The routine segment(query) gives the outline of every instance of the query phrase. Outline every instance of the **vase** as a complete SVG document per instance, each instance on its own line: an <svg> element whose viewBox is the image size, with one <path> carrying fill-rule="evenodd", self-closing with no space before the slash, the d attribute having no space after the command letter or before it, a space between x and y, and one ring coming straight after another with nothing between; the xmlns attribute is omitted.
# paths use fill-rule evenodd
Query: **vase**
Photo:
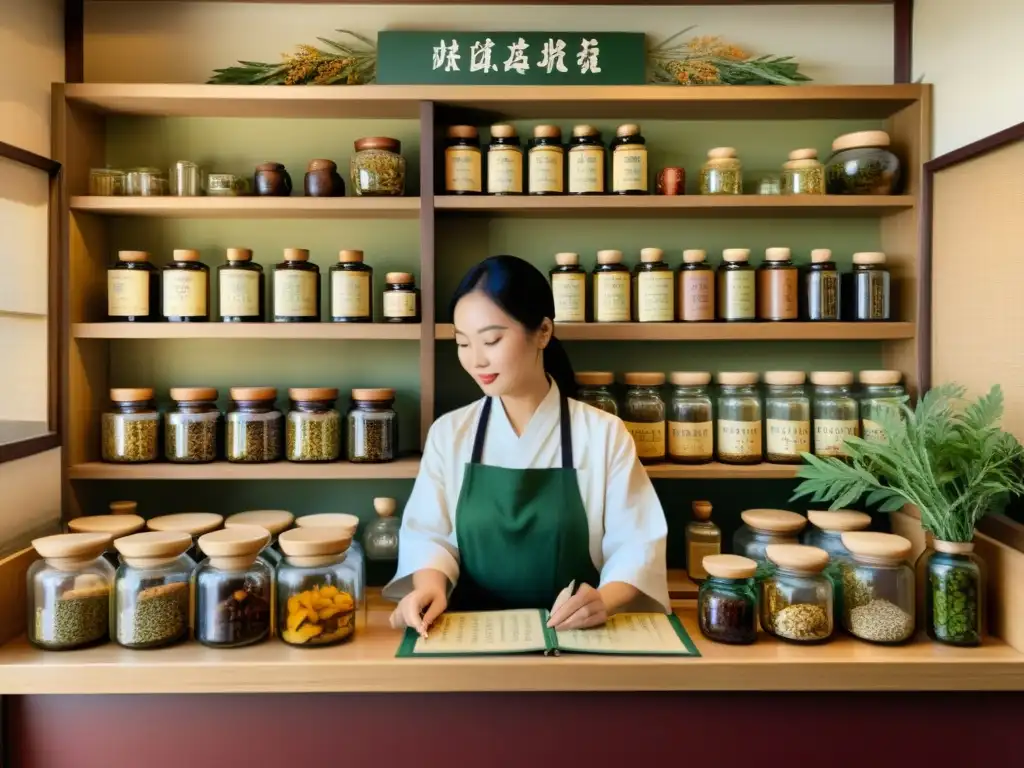
<svg viewBox="0 0 1024 768"><path fill-rule="evenodd" d="M928 559L925 571L925 623L928 636L937 642L959 646L975 646L980 645L983 631L985 589L982 559L974 553L974 543L944 541L936 539L933 544L935 550Z"/></svg>

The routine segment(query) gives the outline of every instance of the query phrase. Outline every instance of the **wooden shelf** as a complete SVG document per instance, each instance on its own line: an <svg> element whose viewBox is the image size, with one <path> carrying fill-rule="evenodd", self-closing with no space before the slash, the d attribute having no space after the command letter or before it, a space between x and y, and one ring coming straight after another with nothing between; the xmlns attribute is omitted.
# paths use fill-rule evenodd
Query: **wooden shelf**
<svg viewBox="0 0 1024 768"><path fill-rule="evenodd" d="M916 324L909 322L864 323L852 322L706 323L680 323L556 323L556 336L563 341L808 341L891 340L914 339ZM454 340L454 328L452 324L443 323L435 325L435 339Z"/></svg>
<svg viewBox="0 0 1024 768"><path fill-rule="evenodd" d="M750 465L734 465L713 462L705 464L690 465L667 463L646 465L647 474L653 479L687 479L720 480L757 479L764 480L796 478L800 465L786 465L765 463Z"/></svg>
<svg viewBox="0 0 1024 768"><path fill-rule="evenodd" d="M420 198L390 197L386 198L368 197L323 198L309 197L258 197L254 196L232 197L126 197L76 196L71 198L70 207L72 211L110 216L137 216L171 218L274 219L354 219L358 218L415 219L419 216Z"/></svg>
<svg viewBox="0 0 1024 768"><path fill-rule="evenodd" d="M400 340L419 341L421 331L419 324L377 323L223 323L219 322L199 323L130 323L105 322L101 323L77 323L72 326L73 336L78 339L204 339L249 340Z"/></svg>
<svg viewBox="0 0 1024 768"><path fill-rule="evenodd" d="M355 464L347 462L315 463L294 463L283 461L266 464L239 464L224 462L192 465L164 463L138 464L112 464L97 462L74 465L69 470L70 480L309 480L356 480L415 479L421 462L417 456L383 464Z"/></svg>

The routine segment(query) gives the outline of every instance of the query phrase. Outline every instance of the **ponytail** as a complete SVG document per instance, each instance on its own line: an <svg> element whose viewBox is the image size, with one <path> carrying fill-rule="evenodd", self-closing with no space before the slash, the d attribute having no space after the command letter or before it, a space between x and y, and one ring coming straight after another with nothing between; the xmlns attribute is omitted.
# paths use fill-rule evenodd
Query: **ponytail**
<svg viewBox="0 0 1024 768"><path fill-rule="evenodd" d="M553 335L543 352L543 364L545 372L552 378L563 396L572 398L576 396L577 388L574 371L569 357L562 343Z"/></svg>

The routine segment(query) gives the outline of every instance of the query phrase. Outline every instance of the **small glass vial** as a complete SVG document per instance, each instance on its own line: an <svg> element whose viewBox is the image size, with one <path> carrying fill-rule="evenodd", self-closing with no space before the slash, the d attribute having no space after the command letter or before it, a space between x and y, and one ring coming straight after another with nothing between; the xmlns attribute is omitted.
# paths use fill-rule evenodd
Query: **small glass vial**
<svg viewBox="0 0 1024 768"><path fill-rule="evenodd" d="M615 416L618 416L618 407L611 388L614 382L614 374L610 372L576 372L575 379L578 388L576 399L593 407Z"/></svg>
<svg viewBox="0 0 1024 768"><path fill-rule="evenodd" d="M565 175L565 151L561 141L561 131L557 125L538 125L534 129L528 152L528 187L530 195L559 195L565 193L564 179Z"/></svg>
<svg viewBox="0 0 1024 768"><path fill-rule="evenodd" d="M578 125L573 127L573 135L568 152L568 193L572 195L582 195L605 194L605 161L606 151L599 131L591 125Z"/></svg>
<svg viewBox="0 0 1024 768"><path fill-rule="evenodd" d="M209 267L200 261L200 251L191 249L175 249L173 253L173 260L162 268L162 311L166 320L172 322L207 322L209 318Z"/></svg>
<svg viewBox="0 0 1024 768"><path fill-rule="evenodd" d="M206 387L170 388L170 398L175 406L165 413L164 422L165 444L165 458L171 463L207 463L215 461L219 454L219 437L221 426L221 415L216 404L218 392L215 388Z"/></svg>
<svg viewBox="0 0 1024 768"><path fill-rule="evenodd" d="M111 408L102 415L101 424L102 449L101 454L103 462L126 463L142 463L155 461L158 456L159 415L154 402L153 388L116 388L110 390Z"/></svg>
<svg viewBox="0 0 1024 768"><path fill-rule="evenodd" d="M579 254L563 252L555 254L556 266L549 272L555 307L554 322L586 322L586 272L579 264Z"/></svg>
<svg viewBox="0 0 1024 768"><path fill-rule="evenodd" d="M104 558L116 569L119 563L119 557L117 551L114 547L114 542L123 537L137 533L145 528L146 522L142 517L132 513L91 515L75 518L68 521L67 528L70 533L83 533L104 534L110 537L110 542L103 554Z"/></svg>
<svg viewBox="0 0 1024 768"><path fill-rule="evenodd" d="M748 558L735 555L716 554L704 557L703 566L708 578L700 585L698 596L698 609L699 627L703 635L714 642L743 645L755 642L757 634L757 590L754 579L758 564Z"/></svg>
<svg viewBox="0 0 1024 768"><path fill-rule="evenodd" d="M186 552L193 543L186 533L164 532L144 532L118 539L114 544L122 556L115 578L111 633L118 645L133 649L150 649L170 646L188 640L191 618L190 580L196 565Z"/></svg>
<svg viewBox="0 0 1024 768"><path fill-rule="evenodd" d="M265 278L262 266L252 260L252 251L247 248L228 248L226 254L226 262L217 268L219 291L219 314L221 322L263 322L265 315Z"/></svg>
<svg viewBox="0 0 1024 768"><path fill-rule="evenodd" d="M762 176L758 179L756 189L758 195L765 196L777 196L782 194L782 181L780 176L776 174L767 174Z"/></svg>
<svg viewBox="0 0 1024 768"><path fill-rule="evenodd" d="M274 322L320 322L320 272L317 264L309 262L309 253L308 249L286 248L284 252L284 261L274 266Z"/></svg>
<svg viewBox="0 0 1024 768"><path fill-rule="evenodd" d="M298 528L335 530L351 542L346 554L346 564L352 569L353 577L356 583L356 607L365 606L366 598L366 554L359 542L356 534L359 526L359 518L355 515L343 513L320 513L301 516L296 519L296 524ZM360 623L362 619L360 614L357 618Z"/></svg>
<svg viewBox="0 0 1024 768"><path fill-rule="evenodd" d="M713 458L714 431L712 401L708 392L711 376L709 372L672 372L669 377L673 388L668 411L668 455L672 462L683 464L701 464L710 462Z"/></svg>
<svg viewBox="0 0 1024 768"><path fill-rule="evenodd" d="M765 260L757 271L757 314L760 321L796 321L799 316L799 271L792 262L790 248L774 247L766 250Z"/></svg>
<svg viewBox="0 0 1024 768"><path fill-rule="evenodd" d="M398 417L394 408L395 390L391 388L363 388L351 390L352 404L346 416L346 438L347 460L356 463L384 463L394 461L398 454Z"/></svg>
<svg viewBox="0 0 1024 768"><path fill-rule="evenodd" d="M627 388L620 411L623 422L633 438L640 461L645 464L665 461L666 451L665 426L666 416L665 404L661 395L661 389L665 382L665 374L655 372L633 372L624 374L624 381Z"/></svg>
<svg viewBox="0 0 1024 768"><path fill-rule="evenodd" d="M956 646L975 646L981 643L985 625L986 580L983 561L974 551L974 542L953 542L934 539L933 550L925 563L925 578L924 623L928 635L933 641Z"/></svg>
<svg viewBox="0 0 1024 768"><path fill-rule="evenodd" d="M102 556L111 539L107 533L72 533L48 536L33 540L32 545L41 558L32 563L27 572L27 635L30 643L45 650L68 650L100 644L109 638L110 595L114 579L114 568Z"/></svg>
<svg viewBox="0 0 1024 768"><path fill-rule="evenodd" d="M602 250L597 252L597 264L593 271L594 322L629 322L631 317L631 276L628 267L622 264L622 252L618 250Z"/></svg>
<svg viewBox="0 0 1024 768"><path fill-rule="evenodd" d="M852 372L840 371L817 371L810 374L811 382L814 386L812 411L814 436L813 441L813 453L819 457L845 457L843 446L847 438L859 436L859 410L857 401L851 393L853 378Z"/></svg>
<svg viewBox="0 0 1024 768"><path fill-rule="evenodd" d="M234 528L240 526L256 526L262 528L268 532L270 537L266 545L260 553L260 557L273 568L281 562L281 554L277 545L278 537L294 525L295 515L286 510L268 510L249 510L233 514L227 517L224 522L224 528Z"/></svg>
<svg viewBox="0 0 1024 768"><path fill-rule="evenodd" d="M811 415L810 401L804 387L806 376L803 371L771 371L764 374L765 389L766 459L769 463L782 464L799 464L803 462L802 453L810 453Z"/></svg>
<svg viewBox="0 0 1024 768"><path fill-rule="evenodd" d="M659 248L642 248L641 253L641 262L636 266L633 283L633 320L637 322L673 322L675 318L675 283L673 271L664 260L664 251Z"/></svg>
<svg viewBox="0 0 1024 768"><path fill-rule="evenodd" d="M189 512L158 516L148 520L146 526L148 530L153 531L183 533L188 535L192 543L186 554L197 563L204 559L205 555L198 545L199 538L208 533L222 528L224 521L223 516L215 513L199 512Z"/></svg>
<svg viewBox="0 0 1024 768"><path fill-rule="evenodd" d="M636 124L624 124L617 127L616 136L610 144L613 168L612 183L612 192L616 194L649 194L649 185L646 140L641 134L641 127Z"/></svg>
<svg viewBox="0 0 1024 768"><path fill-rule="evenodd" d="M482 159L478 132L475 127L466 125L458 125L447 128L445 155L445 185L444 189L447 194L481 194L483 189L482 184Z"/></svg>
<svg viewBox="0 0 1024 768"><path fill-rule="evenodd" d="M487 183L487 193L493 195L517 195L523 193L523 150L515 126L508 124L491 125L491 142L488 148Z"/></svg>
<svg viewBox="0 0 1024 768"><path fill-rule="evenodd" d="M744 510L741 514L743 525L735 531L733 538L733 552L761 563L766 560L766 547L773 544L798 544L800 534L807 524L807 519L800 514L786 510L761 508Z"/></svg>
<svg viewBox="0 0 1024 768"><path fill-rule="evenodd" d="M720 554L722 537L721 530L711 519L712 507L711 503L706 501L695 501L692 505L694 519L688 523L685 532L687 573L691 580L699 583L705 579L708 575L704 567L704 561L706 557L713 556Z"/></svg>
<svg viewBox="0 0 1024 768"><path fill-rule="evenodd" d="M758 374L754 372L722 372L718 374L719 393L717 403L717 456L719 461L728 464L756 464L762 462L762 417L761 400L757 388Z"/></svg>
<svg viewBox="0 0 1024 768"><path fill-rule="evenodd" d="M686 322L709 322L715 320L715 270L706 262L706 251L698 249L689 249L683 251L683 262L679 269L677 302L678 308L678 320Z"/></svg>
<svg viewBox="0 0 1024 768"><path fill-rule="evenodd" d="M811 253L811 263L804 275L804 291L807 310L806 315L810 321L838 321L841 316L840 308L841 300L840 279L830 249L814 249Z"/></svg>
<svg viewBox="0 0 1024 768"><path fill-rule="evenodd" d="M340 250L338 259L338 263L330 267L331 301L331 322L348 323L373 322L372 282L373 272L371 267L365 264L363 250Z"/></svg>
<svg viewBox="0 0 1024 768"><path fill-rule="evenodd" d="M420 296L415 284L415 278L411 273L401 272L390 272L385 275L385 288L383 294L383 317L385 322L398 323L420 323Z"/></svg>
<svg viewBox="0 0 1024 768"><path fill-rule="evenodd" d="M265 529L255 526L238 526L202 535L198 545L208 557L197 567L194 578L195 592L195 616L194 623L196 639L205 646L223 648L243 647L264 641L270 636L273 583L273 570L259 555L271 537Z"/></svg>
<svg viewBox="0 0 1024 768"><path fill-rule="evenodd" d="M890 321L890 274L886 266L886 254L878 252L860 252L853 255L852 287L853 291L854 319L860 321Z"/></svg>
<svg viewBox="0 0 1024 768"><path fill-rule="evenodd" d="M707 160L700 171L700 193L707 195L741 195L743 190L742 177L742 167L735 148L729 147L718 147L708 151Z"/></svg>
<svg viewBox="0 0 1024 768"><path fill-rule="evenodd" d="M861 437L868 442L886 442L886 435L879 414L884 412L893 418L902 419L900 404L907 401L906 391L901 384L902 375L899 371L889 370L872 370L859 372L859 381L861 386L860 401Z"/></svg>
<svg viewBox="0 0 1024 768"><path fill-rule="evenodd" d="M266 463L280 460L283 454L283 415L276 407L277 389L268 387L232 387L230 391L231 403L225 418L225 458L231 463Z"/></svg>
<svg viewBox="0 0 1024 768"><path fill-rule="evenodd" d="M785 195L825 195L824 165L818 160L816 149L808 148L795 150L789 153L788 160L783 166L781 185L781 192Z"/></svg>
<svg viewBox="0 0 1024 768"><path fill-rule="evenodd" d="M150 262L150 254L144 251L118 251L118 262L107 269L107 316L109 321L124 322L152 322L161 320L160 307L160 286L159 271Z"/></svg>
<svg viewBox="0 0 1024 768"><path fill-rule="evenodd" d="M818 548L795 544L781 544L767 546L766 556L775 569L761 580L760 619L762 629L778 638L797 643L819 643L830 639L833 631L833 590L831 582L823 572L828 563L828 553Z"/></svg>
<svg viewBox="0 0 1024 768"><path fill-rule="evenodd" d="M401 521L394 516L397 508L397 503L394 498L384 497L378 497L373 499L373 504L377 517L367 525L363 536L364 550L368 559L374 561L397 561L399 552L399 533Z"/></svg>
<svg viewBox="0 0 1024 768"><path fill-rule="evenodd" d="M717 307L719 320L731 322L750 322L756 318L756 274L754 268L749 264L750 250L741 248L731 248L723 250L723 263L718 271L717 280Z"/></svg>
<svg viewBox="0 0 1024 768"><path fill-rule="evenodd" d="M339 394L337 388L289 388L291 408L287 416L285 459L294 462L327 462L339 460L341 449L341 430L340 415L334 406Z"/></svg>
<svg viewBox="0 0 1024 768"><path fill-rule="evenodd" d="M912 638L915 630L915 573L908 560L912 547L911 542L903 537L887 533L855 532L842 534L842 542L851 554L851 561L845 570L842 614L844 627L851 635L867 642L892 645L902 643Z"/></svg>

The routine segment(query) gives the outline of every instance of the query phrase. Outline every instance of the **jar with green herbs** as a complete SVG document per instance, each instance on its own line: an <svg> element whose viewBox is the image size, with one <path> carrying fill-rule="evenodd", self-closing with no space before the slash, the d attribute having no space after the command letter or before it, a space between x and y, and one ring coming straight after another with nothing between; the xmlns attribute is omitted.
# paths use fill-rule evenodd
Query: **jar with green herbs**
<svg viewBox="0 0 1024 768"><path fill-rule="evenodd" d="M742 524L733 535L733 552L761 563L766 559L766 548L773 544L798 544L800 534L807 525L807 519L798 513L779 509L758 508L741 511Z"/></svg>
<svg viewBox="0 0 1024 768"><path fill-rule="evenodd" d="M666 418L665 404L660 391L665 382L665 374L656 372L632 372L624 374L624 382L627 387L620 412L624 424L634 439L638 456L641 462L646 464L664 461L666 454L665 426Z"/></svg>
<svg viewBox="0 0 1024 768"><path fill-rule="evenodd" d="M757 590L754 579L757 564L748 558L729 554L719 554L703 557L703 568L709 576L701 584L698 595L698 615L700 632L711 641L722 643L743 645L755 642L757 634Z"/></svg>
<svg viewBox="0 0 1024 768"><path fill-rule="evenodd" d="M750 250L742 248L728 248L723 251L723 263L717 272L717 305L718 319L729 322L749 322L756 319L756 271L749 263Z"/></svg>
<svg viewBox="0 0 1024 768"><path fill-rule="evenodd" d="M351 188L355 196L403 196L405 191L405 182L406 162L401 153L401 144L399 140L387 137L365 137L354 142L355 151L350 161Z"/></svg>
<svg viewBox="0 0 1024 768"><path fill-rule="evenodd" d="M335 406L339 391L335 388L290 388L289 393L291 405L286 424L286 459L295 462L326 462L339 460L341 448L341 430L340 415Z"/></svg>
<svg viewBox="0 0 1024 768"><path fill-rule="evenodd" d="M925 624L928 637L940 643L959 646L980 646L985 626L985 598L986 592L984 562L974 551L974 542L946 541L935 538L933 542L933 550L925 568Z"/></svg>
<svg viewBox="0 0 1024 768"><path fill-rule="evenodd" d="M174 249L172 260L162 268L162 311L165 319L170 322L207 322L209 318L209 300L210 292L209 267L200 261L200 251L192 249Z"/></svg>
<svg viewBox="0 0 1024 768"><path fill-rule="evenodd" d="M109 391L111 406L101 417L102 460L106 462L123 463L142 463L155 461L158 456L159 415L154 402L153 388L116 388Z"/></svg>
<svg viewBox="0 0 1024 768"><path fill-rule="evenodd" d="M202 387L170 388L170 398L175 405L165 413L164 423L165 441L165 458L172 463L207 463L215 460L219 453L219 438L221 426L221 415L216 405L218 394L216 388Z"/></svg>
<svg viewBox="0 0 1024 768"><path fill-rule="evenodd" d="M806 376L803 371L769 371L764 374L765 390L765 406L766 458L768 462L779 464L799 464L803 462L802 454L810 451L811 416L810 401L804 387Z"/></svg>
<svg viewBox="0 0 1024 768"><path fill-rule="evenodd" d="M817 150L812 148L794 150L788 154L789 160L783 165L782 180L782 195L825 195L824 167L817 157Z"/></svg>
<svg viewBox="0 0 1024 768"><path fill-rule="evenodd" d="M618 416L618 407L611 389L614 382L614 374L610 372L576 372L575 378L578 388L576 399L593 407L615 416Z"/></svg>
<svg viewBox="0 0 1024 768"><path fill-rule="evenodd" d="M398 453L398 417L394 408L395 390L391 388L358 388L351 391L351 406L346 416L346 440L347 460L356 463L384 463L394 461Z"/></svg>
<svg viewBox="0 0 1024 768"><path fill-rule="evenodd" d="M219 288L219 313L221 322L263 322L265 315L265 279L263 267L252 259L252 250L247 248L228 248L226 254L226 262L217 268Z"/></svg>
<svg viewBox="0 0 1024 768"><path fill-rule="evenodd" d="M700 193L707 195L739 195L743 193L742 167L735 148L729 147L718 147L708 151L707 160L700 171Z"/></svg>
<svg viewBox="0 0 1024 768"><path fill-rule="evenodd" d="M708 388L712 378L710 372L672 372L669 377L673 388L668 410L668 455L672 462L683 464L701 464L710 462L713 458L714 432L712 402Z"/></svg>
<svg viewBox="0 0 1024 768"><path fill-rule="evenodd" d="M849 590L852 597L856 602L860 593L857 584L849 581L849 566L851 562L851 555L842 538L845 533L863 531L870 527L871 517L865 513L846 509L825 511L813 509L806 514L811 525L806 531L803 538L803 544L819 547L829 553L830 561L825 573L833 583L836 615L842 616L844 603L843 596L845 591Z"/></svg>
<svg viewBox="0 0 1024 768"><path fill-rule="evenodd" d="M842 542L851 555L844 573L843 604L840 613L845 628L853 636L868 642L882 644L899 644L912 639L915 629L915 579L913 569L907 560L912 548L911 542L904 537L891 534L870 532L850 532L842 534Z"/></svg>
<svg viewBox="0 0 1024 768"><path fill-rule="evenodd" d="M810 373L810 379L813 386L813 452L818 457L845 457L844 444L847 438L859 436L860 421L858 404L852 393L853 373L846 371L818 371Z"/></svg>
<svg viewBox="0 0 1024 768"><path fill-rule="evenodd" d="M828 553L819 548L796 544L773 544L766 547L766 558L773 568L761 581L760 608L760 621L763 629L777 638L797 643L818 643L826 641L832 636L834 608L832 584L823 572L829 561Z"/></svg>
<svg viewBox="0 0 1024 768"><path fill-rule="evenodd" d="M824 163L827 194L890 195L898 191L901 178L901 168L899 158L889 150L890 138L886 131L870 130L841 135L832 142L833 155Z"/></svg>
<svg viewBox="0 0 1024 768"><path fill-rule="evenodd" d="M110 321L123 322L152 322L161 320L160 305L160 281L159 270L150 263L150 254L144 251L126 251L118 251L118 262L107 269L107 316Z"/></svg>
<svg viewBox="0 0 1024 768"><path fill-rule="evenodd" d="M318 265L309 261L310 254L307 249L295 248L285 248L283 261L274 266L273 280L274 304L273 308L274 322L319 322L321 305L320 288L321 277Z"/></svg>
<svg viewBox="0 0 1024 768"><path fill-rule="evenodd" d="M225 418L225 456L227 461L237 463L266 463L280 460L283 453L283 415L276 407L277 389L270 387L232 387L230 391L231 403Z"/></svg>
<svg viewBox="0 0 1024 768"><path fill-rule="evenodd" d="M716 439L718 461L730 464L759 464L763 457L762 434L762 408L757 386L759 375L754 372L720 372L718 376L719 391L716 418L717 424Z"/></svg>
<svg viewBox="0 0 1024 768"><path fill-rule="evenodd" d="M196 565L186 553L193 543L189 534L177 532L144 532L117 539L115 545L121 554L121 562L115 576L111 634L117 643L130 649L150 649L170 646L188 640L190 625L190 580Z"/></svg>
<svg viewBox="0 0 1024 768"><path fill-rule="evenodd" d="M861 435L864 440L871 442L886 442L886 435L879 414L883 412L893 419L902 419L900 404L907 401L906 391L901 384L903 374L894 370L867 370L859 372L859 381L861 386L860 401Z"/></svg>

